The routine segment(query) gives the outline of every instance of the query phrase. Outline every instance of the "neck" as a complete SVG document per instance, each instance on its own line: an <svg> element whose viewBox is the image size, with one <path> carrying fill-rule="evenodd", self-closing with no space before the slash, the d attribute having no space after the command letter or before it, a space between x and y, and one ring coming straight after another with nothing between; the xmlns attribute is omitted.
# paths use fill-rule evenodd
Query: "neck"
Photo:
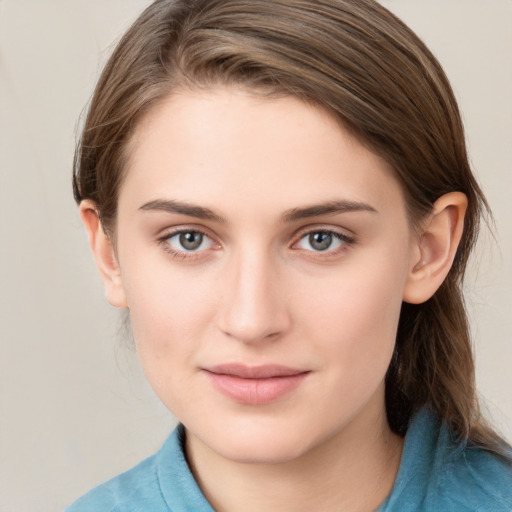
<svg viewBox="0 0 512 512"><path fill-rule="evenodd" d="M402 439L391 432L384 415L374 418L358 418L342 432L299 457L287 462L270 464L254 464L234 462L214 452L191 433L187 434L187 456L193 473L207 499L217 512L254 512L263 510L267 512L331 511L369 512L376 509L390 493L398 471L403 443Z"/></svg>

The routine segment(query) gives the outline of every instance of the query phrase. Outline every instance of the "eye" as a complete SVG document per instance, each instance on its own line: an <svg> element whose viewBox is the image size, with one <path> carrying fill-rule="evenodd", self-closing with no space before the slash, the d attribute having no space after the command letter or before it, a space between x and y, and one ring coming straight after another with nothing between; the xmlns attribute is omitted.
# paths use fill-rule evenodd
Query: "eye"
<svg viewBox="0 0 512 512"><path fill-rule="evenodd" d="M161 241L167 245L168 250L174 253L178 253L182 254L187 253L194 253L213 248L215 244L213 240L205 234L199 231L191 230L182 230L166 236Z"/></svg>
<svg viewBox="0 0 512 512"><path fill-rule="evenodd" d="M318 252L334 252L346 245L353 243L353 239L347 236L337 232L328 230L318 230L309 232L303 235L297 243L296 247L303 250Z"/></svg>

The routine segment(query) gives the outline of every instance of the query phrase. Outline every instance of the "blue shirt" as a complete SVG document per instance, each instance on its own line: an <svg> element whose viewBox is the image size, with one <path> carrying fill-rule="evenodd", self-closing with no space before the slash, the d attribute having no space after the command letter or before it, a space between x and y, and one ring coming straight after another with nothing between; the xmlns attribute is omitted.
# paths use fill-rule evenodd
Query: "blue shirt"
<svg viewBox="0 0 512 512"><path fill-rule="evenodd" d="M413 417L407 433L400 468L391 494L376 512L512 512L512 467L494 456L465 442L456 442L448 427L439 423L427 410L422 410ZM91 491L68 508L65 512L214 512L201 492L187 464L184 454L184 429L180 425L169 437L158 452L135 467Z"/></svg>

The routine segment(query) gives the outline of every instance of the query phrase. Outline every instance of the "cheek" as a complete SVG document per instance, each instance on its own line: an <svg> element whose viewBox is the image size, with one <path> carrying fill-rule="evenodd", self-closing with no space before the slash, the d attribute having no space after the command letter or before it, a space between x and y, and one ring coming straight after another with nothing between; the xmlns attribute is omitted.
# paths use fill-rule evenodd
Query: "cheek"
<svg viewBox="0 0 512 512"><path fill-rule="evenodd" d="M145 264L143 258L138 258L134 255L133 260L136 264L136 269L126 264L126 278L123 282L129 308L133 330L138 352L143 364L147 361L158 361L167 358L171 363L187 356L204 336L204 332L211 320L215 298L212 294L208 281L200 276L194 276L182 271L177 271L163 258L148 260Z"/></svg>
<svg viewBox="0 0 512 512"><path fill-rule="evenodd" d="M208 287L204 279L187 279L182 273L170 272L162 267L151 265L144 268L139 263L136 274L126 272L132 278L126 282L126 290L134 338L139 359L142 367L151 386L162 401L176 417L184 417L189 400L201 404L201 397L188 385L196 367L196 355L204 340L208 338L208 330L211 323L214 299L207 291Z"/></svg>
<svg viewBox="0 0 512 512"><path fill-rule="evenodd" d="M369 258L361 257L342 266L327 279L317 285L315 294L302 304L301 309L307 313L304 328L308 329L306 336L321 345L339 365L332 370L339 375L350 376L355 385L359 379L381 379L384 375L393 352L402 301L402 294L407 268L406 251L394 251L386 250Z"/></svg>

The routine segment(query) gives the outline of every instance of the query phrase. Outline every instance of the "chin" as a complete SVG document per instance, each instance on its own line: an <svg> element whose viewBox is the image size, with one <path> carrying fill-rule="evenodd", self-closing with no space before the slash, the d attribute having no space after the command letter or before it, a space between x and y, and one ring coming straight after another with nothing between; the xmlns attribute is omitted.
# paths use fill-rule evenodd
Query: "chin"
<svg viewBox="0 0 512 512"><path fill-rule="evenodd" d="M316 435L308 429L301 429L291 428L287 421L280 425L277 421L263 422L254 419L238 422L234 422L228 425L220 425L216 428L212 428L211 422L203 432L196 431L196 437L221 457L234 462L246 464L276 464L285 463L300 457L310 450L315 445Z"/></svg>
<svg viewBox="0 0 512 512"><path fill-rule="evenodd" d="M223 457L234 462L244 464L281 464L289 462L298 458L306 452L307 448L303 447L300 442L292 441L284 442L283 438L269 440L265 439L265 442L248 439L232 442L223 446L218 446L217 453Z"/></svg>

